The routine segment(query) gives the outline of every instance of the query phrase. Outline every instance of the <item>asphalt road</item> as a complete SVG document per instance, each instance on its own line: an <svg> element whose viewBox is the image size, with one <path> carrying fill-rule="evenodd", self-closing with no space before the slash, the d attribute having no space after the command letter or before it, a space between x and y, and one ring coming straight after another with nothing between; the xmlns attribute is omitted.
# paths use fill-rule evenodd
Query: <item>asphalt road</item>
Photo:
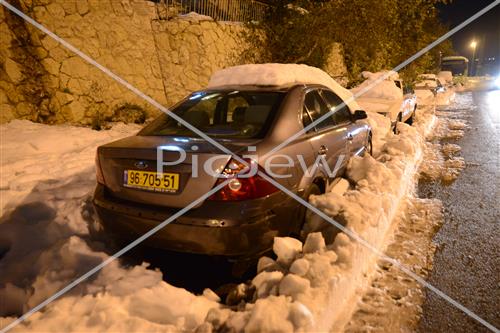
<svg viewBox="0 0 500 333"><path fill-rule="evenodd" d="M500 330L500 197L499 193L500 173L500 90L495 91L480 91L463 93L459 100L466 101L464 105L456 105L458 113L464 114L469 125L463 138L451 142L462 146L461 156L465 159L466 167L456 181L449 185L443 185L440 181L419 184L420 196L443 200L445 222L435 238L438 248L434 260L434 266L428 281ZM470 332L490 332L486 328L431 292L427 292L427 297L423 307L423 315L419 325L419 331L423 333Z"/></svg>

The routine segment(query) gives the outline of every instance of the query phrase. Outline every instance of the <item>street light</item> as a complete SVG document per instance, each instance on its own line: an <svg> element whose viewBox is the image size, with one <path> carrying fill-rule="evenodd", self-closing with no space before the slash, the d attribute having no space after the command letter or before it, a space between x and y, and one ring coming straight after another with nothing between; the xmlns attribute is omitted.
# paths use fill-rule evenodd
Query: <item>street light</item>
<svg viewBox="0 0 500 333"><path fill-rule="evenodd" d="M472 74L472 68L474 68L474 76L475 74L475 56L477 44L478 43L474 40L473 40L470 45L470 46L473 50L472 62L471 69L469 74Z"/></svg>

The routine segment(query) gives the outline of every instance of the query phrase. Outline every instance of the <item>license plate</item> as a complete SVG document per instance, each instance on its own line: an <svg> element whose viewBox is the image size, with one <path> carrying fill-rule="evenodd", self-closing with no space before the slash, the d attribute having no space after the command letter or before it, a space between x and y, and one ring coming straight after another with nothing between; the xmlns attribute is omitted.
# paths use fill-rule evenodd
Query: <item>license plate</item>
<svg viewBox="0 0 500 333"><path fill-rule="evenodd" d="M155 172L144 171L134 170L124 170L124 186L127 187L159 192L176 192L179 188L179 174L173 173L168 173L158 174Z"/></svg>

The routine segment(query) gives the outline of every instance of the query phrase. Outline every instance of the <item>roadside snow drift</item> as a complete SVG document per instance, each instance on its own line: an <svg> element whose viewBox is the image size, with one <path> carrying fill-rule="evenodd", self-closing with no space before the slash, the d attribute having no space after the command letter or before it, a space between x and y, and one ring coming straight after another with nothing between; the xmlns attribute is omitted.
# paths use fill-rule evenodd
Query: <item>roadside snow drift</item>
<svg viewBox="0 0 500 333"><path fill-rule="evenodd" d="M87 222L90 215L86 201L95 185L94 155L97 146L136 133L140 126L117 124L111 130L95 131L87 128L70 126L50 126L15 120L0 127L2 136L1 149L1 202L2 214L0 225L0 328L5 326L14 319L12 315L18 316L42 302L56 292L106 259L108 255L100 251L103 245L89 240ZM62 297L12 331L53 332L104 332L192 330L202 323L209 309L220 306L211 296L196 296L183 289L172 286L163 281L161 272L148 269L146 264L129 268L121 267L118 261L114 261L97 274Z"/></svg>
<svg viewBox="0 0 500 333"><path fill-rule="evenodd" d="M262 257L258 266L259 273L251 282L256 291L254 303L240 304L240 312L225 308L212 309L207 319L210 329L248 332L271 331L289 332L294 331L316 331L341 332L356 304L357 297L368 283L378 257L368 249L341 232L337 234L336 228L324 223L323 231L310 234L304 244L292 238L275 238L274 250L277 259ZM419 113L415 128L402 123L399 136L388 131L382 151L378 159L369 156L353 158L348 167L347 176L353 187L342 194L332 192L311 198L311 203L338 221L343 221L346 227L356 233L377 249L383 250L394 227L392 222L401 201L414 184L414 175L421 159L425 136L434 124L433 109L427 108ZM332 244L324 242L336 235Z"/></svg>

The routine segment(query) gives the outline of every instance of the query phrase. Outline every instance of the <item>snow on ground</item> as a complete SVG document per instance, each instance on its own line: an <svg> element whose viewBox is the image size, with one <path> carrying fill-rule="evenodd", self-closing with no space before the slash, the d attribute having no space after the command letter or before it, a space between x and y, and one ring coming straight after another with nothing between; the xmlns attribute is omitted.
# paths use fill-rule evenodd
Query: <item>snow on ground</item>
<svg viewBox="0 0 500 333"><path fill-rule="evenodd" d="M457 112L453 111L458 105L462 104L466 105L462 99L467 97L461 95L460 98L448 106L443 106L439 107L437 112L438 116L437 125L425 146L424 153L426 163L422 166L421 175L422 179L427 180L440 180L444 183L451 183L458 177L466 165L464 159L458 155L461 149L458 145L448 142L463 137L464 131L468 126L467 121L463 116L463 112Z"/></svg>
<svg viewBox="0 0 500 333"><path fill-rule="evenodd" d="M331 226L325 224L322 233L314 233L309 235L304 245L292 238L276 238L275 243L276 261L270 258L262 258L259 264L259 274L252 280L252 287L256 289L256 303L241 303L238 311L223 308L212 310L207 319L207 326L214 330L257 331L341 331L356 304L356 300L370 279L377 257L370 251L343 233L339 233ZM421 111L415 127L401 125L401 134L395 135L388 130L385 144L378 158L369 156L354 158L349 165L347 175L352 187L343 194L333 192L313 197L310 202L338 221L345 223L346 227L357 233L378 249L383 249L394 227L392 222L400 203L414 183L414 175L422 153L423 138L432 128L434 122L433 109L428 108ZM324 241L330 239L336 234L332 244Z"/></svg>
<svg viewBox="0 0 500 333"><path fill-rule="evenodd" d="M357 308L344 332L415 332L422 313L422 306L424 299L424 288L393 265L384 261L379 260L373 280L368 288L358 301ZM419 199L412 193L404 200L394 223L398 226L391 243L385 252L425 279L432 268L432 260L434 252L438 249L433 241L433 236L439 229L443 221L442 204L439 200ZM425 182L429 175L433 179L445 179L449 172L447 162L460 152L460 147L454 143L438 142L448 130L447 118L440 117L435 121L436 126L432 132L428 132L423 161L420 166L419 174L420 180ZM457 107L455 103L449 107L441 107L440 110L451 110Z"/></svg>
<svg viewBox="0 0 500 333"><path fill-rule="evenodd" d="M222 306L210 290L198 296L163 282L161 272L147 269L147 264L125 268L116 261L14 329L20 331L83 331L87 332L136 331L162 331L227 329L248 332L268 330L290 331L342 329L355 305L357 298L369 281L377 259L371 252L342 233L338 234L333 242L327 244L320 233L312 233L304 244L292 238L276 238L274 248L278 259L262 258L259 264L259 274L252 280L252 286L240 286L242 291L255 289L254 301L233 307ZM2 216L0 226L0 299L0 314L2 327L70 282L108 257L101 249L104 245L89 239L86 220L89 216L85 202L95 183L93 165L95 146L134 133L138 127L118 125L108 131L95 132L89 129L69 126L46 126L23 121L14 121L0 127L2 134ZM351 188L342 194L334 192L312 198L312 203L363 237L376 248L383 249L394 227L393 219L402 200L413 183L415 171L421 158L425 135L431 130L434 123L433 108L419 111L414 127L400 125L400 135L395 135L380 122L373 130L382 131L379 155L354 158L350 163L347 175ZM322 231L328 240L335 232L331 227Z"/></svg>
<svg viewBox="0 0 500 333"><path fill-rule="evenodd" d="M424 291L418 283L391 264L379 259L373 279L365 293L358 302L357 308L345 330L346 333L372 332L415 332L422 313L422 305L425 298ZM433 254L436 250L436 246L432 241L433 236L439 229L443 221L441 201L434 199L423 199L410 197L405 200L395 222L398 226L393 239L386 252L390 256L411 269L421 277L426 278L431 270Z"/></svg>
<svg viewBox="0 0 500 333"><path fill-rule="evenodd" d="M5 316L22 314L48 297L107 258L100 244L89 241L85 210L85 202L95 185L94 157L96 146L122 137L136 134L139 126L118 124L110 130L96 131L86 128L70 126L50 126L16 120L0 126L2 138L1 151L1 190L2 216L0 222L0 314L0 327L4 327L13 319ZM211 296L197 296L163 282L161 272L147 269L147 265L124 268L115 260L95 276L29 319L26 323L16 327L13 331L52 332L71 331L102 332L190 330L201 324L210 308L220 306Z"/></svg>

